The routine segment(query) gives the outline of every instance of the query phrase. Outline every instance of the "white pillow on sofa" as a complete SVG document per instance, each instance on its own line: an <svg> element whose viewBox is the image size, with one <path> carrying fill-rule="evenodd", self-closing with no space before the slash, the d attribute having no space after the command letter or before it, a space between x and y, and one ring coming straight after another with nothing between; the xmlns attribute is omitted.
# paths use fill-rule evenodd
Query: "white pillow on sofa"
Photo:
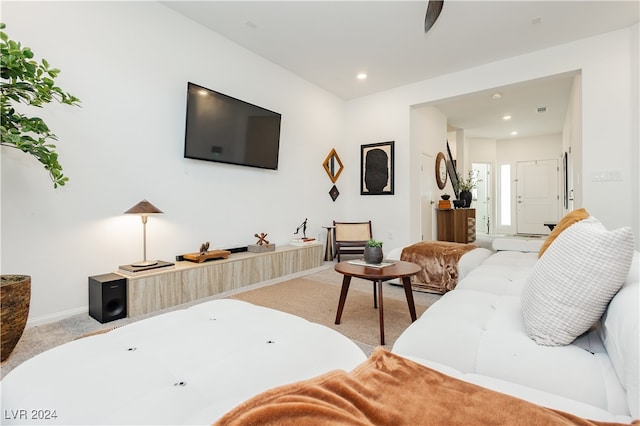
<svg viewBox="0 0 640 426"><path fill-rule="evenodd" d="M540 345L551 346L569 345L577 337L585 332L601 317L609 302L620 288L628 274L633 253L633 235L631 229L627 227L609 231L595 218L589 217L569 227L556 238L536 264L522 291L522 310L525 328L528 336Z"/></svg>
<svg viewBox="0 0 640 426"><path fill-rule="evenodd" d="M600 322L601 337L616 373L627 393L627 399L631 416L635 419L640 418L640 295L640 287L638 273L640 269L640 254L635 251L629 275L622 288L611 301Z"/></svg>

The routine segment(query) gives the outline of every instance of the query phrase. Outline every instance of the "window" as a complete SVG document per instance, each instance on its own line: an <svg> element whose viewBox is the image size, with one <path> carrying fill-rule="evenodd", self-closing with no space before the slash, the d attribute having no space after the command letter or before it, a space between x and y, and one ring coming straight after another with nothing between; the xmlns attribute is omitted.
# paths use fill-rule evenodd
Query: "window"
<svg viewBox="0 0 640 426"><path fill-rule="evenodd" d="M500 183L499 187L500 195L499 203L500 203L499 209L500 213L500 226L511 226L511 176L510 164L500 165Z"/></svg>

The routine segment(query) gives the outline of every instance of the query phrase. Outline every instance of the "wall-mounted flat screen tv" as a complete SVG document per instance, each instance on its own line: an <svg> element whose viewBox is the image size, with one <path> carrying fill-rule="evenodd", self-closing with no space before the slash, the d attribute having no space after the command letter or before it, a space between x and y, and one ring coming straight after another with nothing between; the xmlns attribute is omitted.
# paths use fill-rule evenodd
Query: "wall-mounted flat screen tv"
<svg viewBox="0 0 640 426"><path fill-rule="evenodd" d="M281 114L257 106L189 82L188 87L184 157L188 158L277 170L278 164Z"/></svg>

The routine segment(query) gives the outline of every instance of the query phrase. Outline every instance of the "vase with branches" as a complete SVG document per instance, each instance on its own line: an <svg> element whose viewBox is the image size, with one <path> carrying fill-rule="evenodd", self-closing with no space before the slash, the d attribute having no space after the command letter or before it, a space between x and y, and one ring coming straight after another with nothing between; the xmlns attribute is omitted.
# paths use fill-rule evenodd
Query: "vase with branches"
<svg viewBox="0 0 640 426"><path fill-rule="evenodd" d="M472 197L471 191L477 188L478 180L478 170L469 170L466 178L459 178L457 186L459 193L459 198L465 201L464 207L470 207L471 203ZM463 174L458 173L459 177Z"/></svg>
<svg viewBox="0 0 640 426"><path fill-rule="evenodd" d="M1 145L17 149L33 156L41 163L48 172L55 188L65 185L68 179L63 173L55 145L50 141L58 141L57 137L41 118L27 115L16 110L17 104L23 104L35 107L39 107L52 102L75 106L79 106L80 100L76 97L56 86L55 81L61 70L52 67L45 59L35 61L33 50L12 39L3 31L7 25L0 23L0 115Z"/></svg>

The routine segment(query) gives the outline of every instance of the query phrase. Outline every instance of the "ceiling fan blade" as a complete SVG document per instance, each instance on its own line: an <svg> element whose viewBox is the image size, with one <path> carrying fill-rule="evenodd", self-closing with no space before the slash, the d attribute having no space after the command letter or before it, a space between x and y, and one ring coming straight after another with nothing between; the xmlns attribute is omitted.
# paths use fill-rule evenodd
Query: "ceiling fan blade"
<svg viewBox="0 0 640 426"><path fill-rule="evenodd" d="M435 23L439 16L442 10L443 6L444 0L428 0L428 4L426 13L425 18L425 23L424 30L426 34Z"/></svg>

